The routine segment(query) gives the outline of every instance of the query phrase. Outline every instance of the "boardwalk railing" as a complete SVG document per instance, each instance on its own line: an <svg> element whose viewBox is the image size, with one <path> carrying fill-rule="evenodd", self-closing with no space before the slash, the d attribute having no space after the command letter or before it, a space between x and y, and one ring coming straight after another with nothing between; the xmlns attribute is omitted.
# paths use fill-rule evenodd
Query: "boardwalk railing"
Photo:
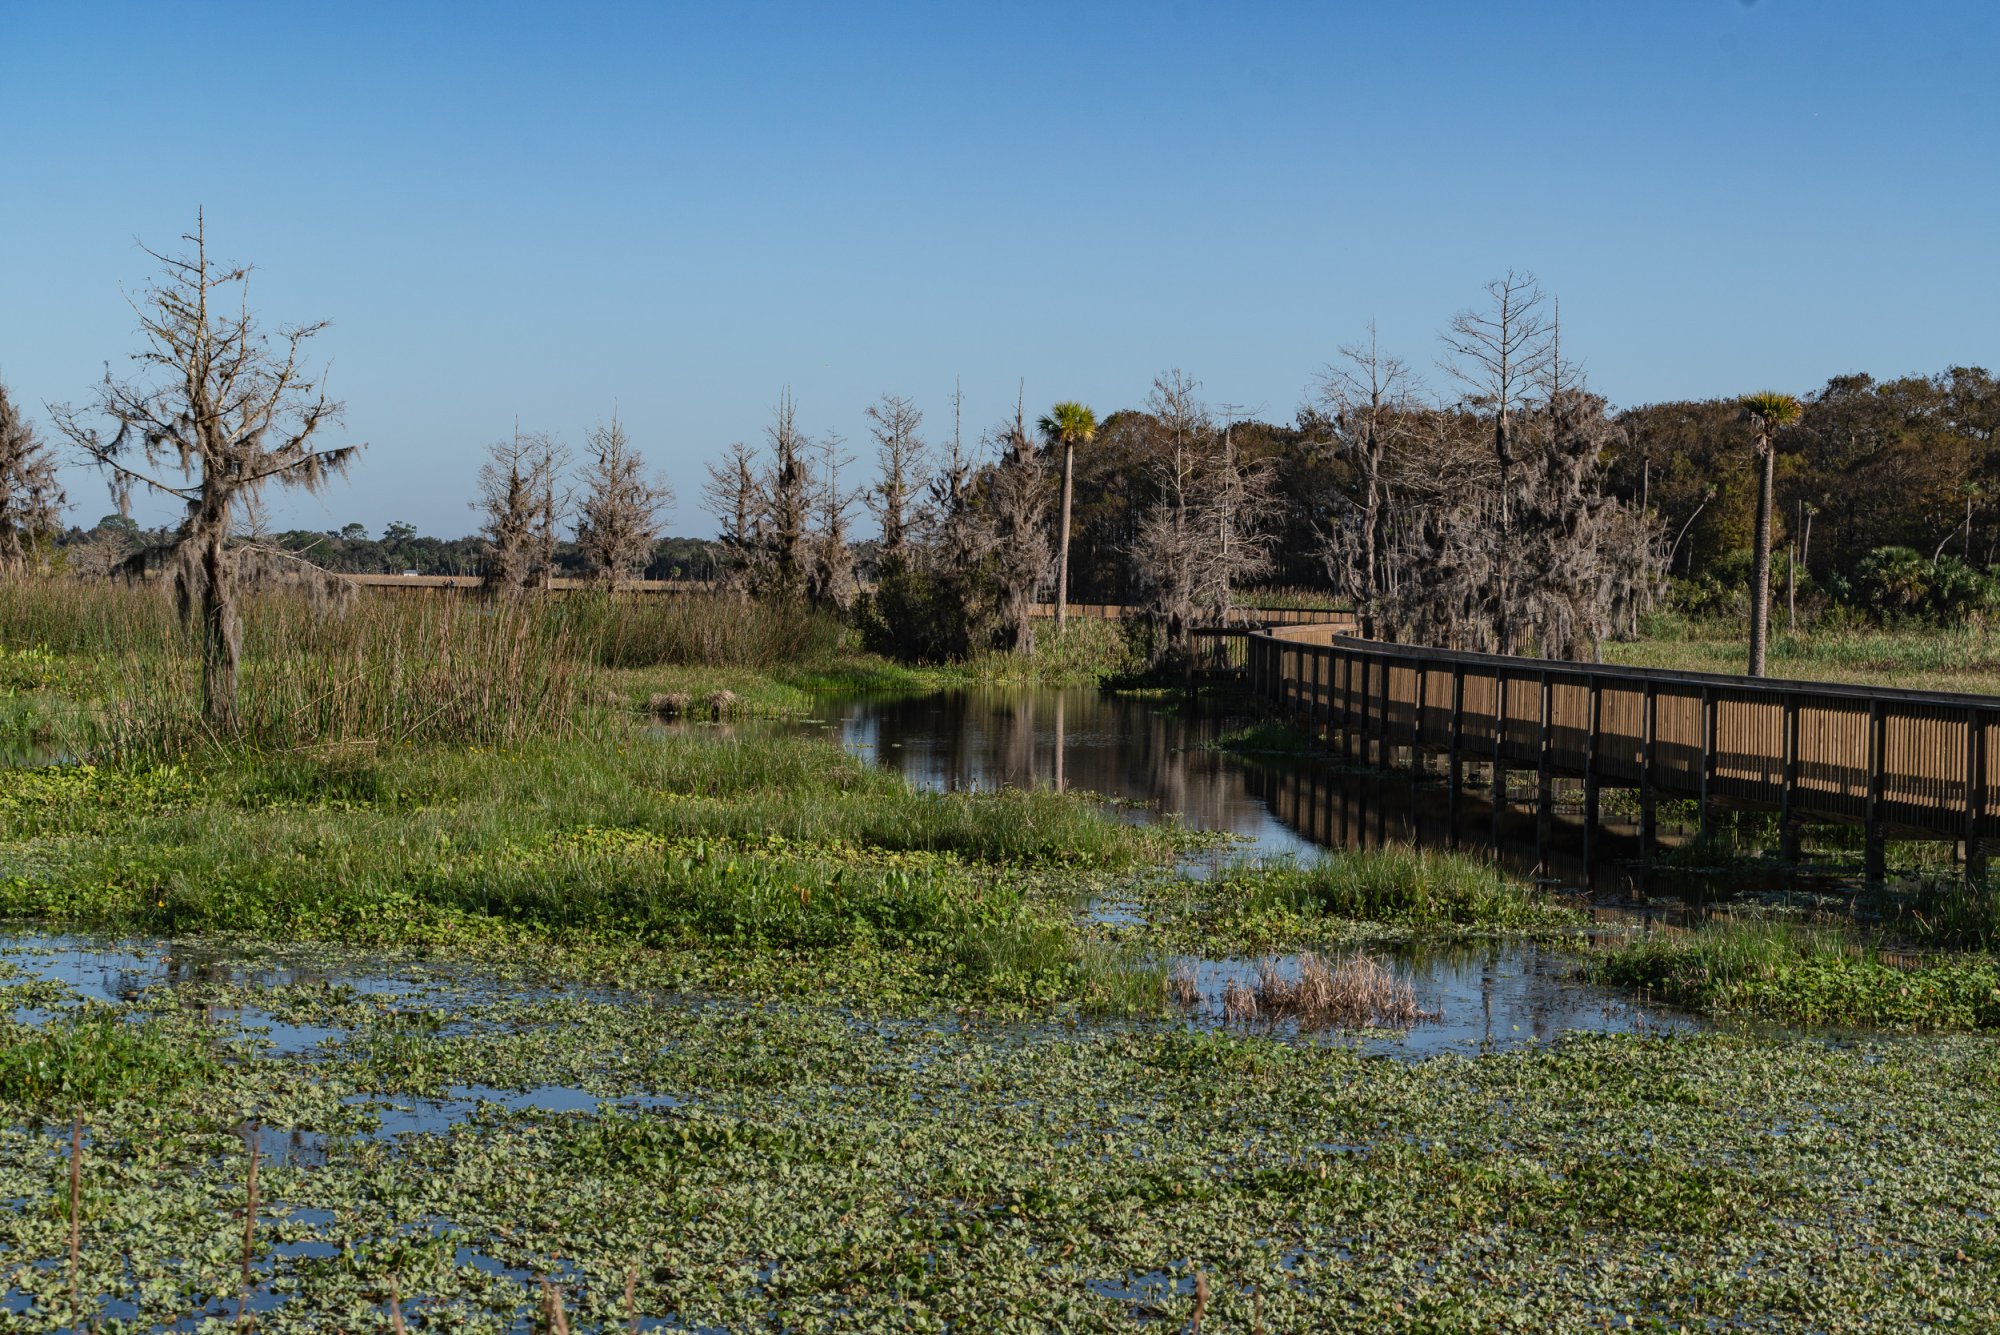
<svg viewBox="0 0 2000 1335"><path fill-rule="evenodd" d="M2000 698L1827 683L1782 681L1464 653L1354 639L1330 628L1292 626L1250 636L1248 679L1253 690L1353 757L1387 763L1397 749L1447 755L1455 793L1467 761L1490 765L1496 798L1503 800L1508 770L1535 772L1539 812L1545 821L1556 776L1582 780L1586 831L1596 826L1601 788L1629 788L1639 793L1643 843L1652 848L1656 797L1693 798L1706 825L1712 804L1778 812L1788 852L1794 852L1800 823L1854 823L1865 827L1867 876L1882 878L1886 837L1965 842L1969 869L1983 862L1981 841L2000 835L2000 813L1988 809L1999 776L1992 733L2000 721Z"/></svg>
<svg viewBox="0 0 2000 1335"><path fill-rule="evenodd" d="M1258 607L1239 607L1232 614L1237 628L1245 630L1256 627L1306 625L1335 627L1343 631L1352 631L1357 625L1352 612L1341 609ZM1072 602L1067 605L1068 618L1079 620L1121 620L1142 615L1142 609L1128 605ZM1038 619L1054 619L1055 603L1038 603L1031 606L1030 615Z"/></svg>
<svg viewBox="0 0 2000 1335"><path fill-rule="evenodd" d="M471 593L487 591L489 585L480 575L409 575L335 572L339 577L361 588L399 592L452 591ZM709 582L686 580L633 580L620 586L620 593L693 594L714 592L717 586ZM601 591L604 586L599 581L558 577L548 581L546 591L563 592Z"/></svg>

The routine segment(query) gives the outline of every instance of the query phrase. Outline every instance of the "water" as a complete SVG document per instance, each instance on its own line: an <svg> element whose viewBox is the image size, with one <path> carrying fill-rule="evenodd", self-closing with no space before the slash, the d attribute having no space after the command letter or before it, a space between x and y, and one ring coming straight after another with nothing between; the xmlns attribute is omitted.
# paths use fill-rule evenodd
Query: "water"
<svg viewBox="0 0 2000 1335"><path fill-rule="evenodd" d="M850 698L829 700L807 728L830 736L852 753L898 772L920 789L985 791L1043 786L1098 794L1115 802L1114 810L1135 821L1174 817L1192 828L1236 835L1239 854L1262 857L1311 854L1313 841L1280 818L1260 788L1260 773L1233 755L1210 748L1217 740L1253 721L1238 712L1112 695L1089 689L970 689L911 698Z"/></svg>
<svg viewBox="0 0 2000 1335"><path fill-rule="evenodd" d="M911 698L830 697L804 728L927 789L984 791L1041 786L1103 795L1114 814L1133 820L1174 819L1193 829L1230 833L1233 845L1193 863L1196 872L1234 861L1314 857L1324 849L1457 848L1489 854L1512 873L1599 903L1653 908L1672 918L1685 906L1738 897L1746 888L1742 877L1643 864L1636 821L1607 811L1587 845L1580 804L1557 802L1546 834L1539 839L1531 792L1516 787L1496 817L1484 771L1474 762L1455 800L1441 772L1430 768L1384 770L1353 766L1328 756L1236 754L1214 745L1262 717L1201 700L1135 698L1086 689L970 689ZM1838 888L1831 877L1759 871L1754 878L1761 888L1808 898ZM1658 843L1669 850L1693 840L1694 829L1662 820Z"/></svg>
<svg viewBox="0 0 2000 1335"><path fill-rule="evenodd" d="M1238 756L1213 747L1252 719L1190 702L1133 699L1086 690L974 690L918 698L830 700L807 728L927 789L974 790L1039 786L1098 794L1125 820L1169 820L1234 836L1229 845L1189 870L1196 875L1228 862L1312 857L1322 848L1446 843L1456 821L1459 843L1476 845L1495 830L1491 810L1466 793L1454 810L1442 785L1410 776L1352 770L1315 758ZM199 942L93 940L69 937L0 938L0 983L39 980L61 983L75 999L130 1003L154 989L211 981L255 988L321 984L392 1001L402 1010L448 1013L473 999L550 996L553 990L640 1005L663 1005L663 998L629 996L607 989L545 988L423 962L313 950L220 948ZM1579 980L1573 956L1528 942L1495 942L1447 951L1380 948L1440 1019L1406 1032L1380 1031L1346 1039L1405 1058L1548 1041L1567 1030L1651 1031L1692 1025L1687 1017L1654 1013ZM380 1137L441 1130L486 1106L588 1114L600 1109L598 1098L571 1087L552 1085L526 1090L454 1087L435 1099L370 1102ZM248 1004L213 1014L273 1054L311 1062L317 1048L338 1042L343 1031L327 1025L289 1024ZM1589 876L1565 876L1565 862L1522 840L1520 813L1502 811L1501 860L1554 872L1555 881L1618 898L1639 889L1630 871L1609 860ZM1220 996L1228 982L1253 983L1257 960L1188 957L1201 997L1185 1018L1198 1025L1221 1024ZM1079 900L1078 915L1113 927L1139 924L1145 906L1112 898ZM264 1131L272 1157L310 1161L324 1151L316 1142L280 1142ZM41 1023L51 1012L23 994L16 1022ZM666 1106L663 1098L623 1101L626 1107Z"/></svg>
<svg viewBox="0 0 2000 1335"><path fill-rule="evenodd" d="M1550 1042L1567 1032L1654 1033L1683 1032L1699 1027L1694 1017L1647 1005L1580 981L1574 955L1529 942L1492 941L1446 949L1400 948L1378 952L1412 982L1418 1003L1438 1017L1406 1030L1358 1030L1331 1037L1377 1053L1414 1059L1446 1052L1476 1052ZM1191 1014L1196 1023L1219 1023L1223 992L1230 982L1254 988L1259 962L1240 959L1189 959L1202 998ZM1296 969L1295 955L1275 960L1281 970ZM1290 1024L1279 1024L1278 1032L1296 1032Z"/></svg>

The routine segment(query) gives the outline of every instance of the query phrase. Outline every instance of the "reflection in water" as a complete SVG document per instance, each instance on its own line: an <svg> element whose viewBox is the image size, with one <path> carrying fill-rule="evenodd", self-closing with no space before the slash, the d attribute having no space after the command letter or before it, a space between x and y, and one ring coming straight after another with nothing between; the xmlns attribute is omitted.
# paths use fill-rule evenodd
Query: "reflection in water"
<svg viewBox="0 0 2000 1335"><path fill-rule="evenodd" d="M1254 854L1268 856L1310 851L1310 842L1275 816L1269 801L1254 788L1253 772L1235 757L1205 748L1249 719L1234 713L1175 707L1087 690L974 690L911 698L828 701L820 721L848 750L901 773L917 786L938 790L986 790L1043 786L1092 792L1183 820L1191 827L1239 834Z"/></svg>
<svg viewBox="0 0 2000 1335"><path fill-rule="evenodd" d="M1396 846L1487 851L1513 873L1615 901L1643 900L1658 892L1696 901L1713 897L1703 878L1640 867L1637 826L1607 821L1586 832L1579 807L1556 805L1546 828L1538 828L1531 793L1515 792L1495 813L1488 773L1472 764L1458 793L1432 771L1355 769L1318 756L1242 756L1213 749L1211 743L1251 721L1246 715L1075 690L964 690L917 698L828 701L818 724L851 751L904 775L917 786L940 790L1059 787L1102 794L1132 819L1176 818L1195 828L1233 832L1245 842L1211 857L1209 870L1238 859L1311 856L1320 848L1363 849ZM1443 1010L1443 1022L1359 1040L1413 1056L1444 1049L1545 1041L1566 1030L1645 1032L1688 1027L1693 1020L1638 1009L1623 997L1579 980L1573 956L1515 940L1455 950L1390 951L1426 1006ZM1193 1016L1201 1023L1220 1023L1222 993L1229 982L1255 983L1255 961L1190 958L1203 997ZM1091 920L1114 923L1131 919L1134 906L1089 899L1078 910ZM1624 925L1674 913L1650 907L1595 911ZM1662 830L1664 843L1684 833Z"/></svg>
<svg viewBox="0 0 2000 1335"><path fill-rule="evenodd" d="M1517 876L1624 902L1659 895L1687 901L1713 900L1716 888L1707 877L1642 864L1638 828L1632 821L1605 820L1587 830L1579 803L1556 803L1546 828L1538 828L1532 791L1516 790L1495 814L1485 766L1468 763L1463 787L1454 793L1439 766L1388 770L1352 768L1330 757L1237 755L1212 749L1213 742L1253 721L1251 716L1199 703L1169 705L1089 690L972 689L914 698L828 700L817 723L854 753L900 773L919 787L943 790L1049 787L1094 792L1121 804L1132 820L1171 816L1195 829L1233 832L1244 842L1209 861L1308 855L1322 848L1360 849L1393 846L1484 851ZM1663 825L1658 838L1665 848L1686 840L1690 832Z"/></svg>
<svg viewBox="0 0 2000 1335"><path fill-rule="evenodd" d="M1449 946L1398 950L1394 956L1398 969L1413 980L1419 1003L1439 1016L1407 1031L1361 1031L1344 1039L1369 1048L1391 1047L1407 1058L1448 1051L1552 1041L1566 1031L1641 1033L1679 1032L1695 1027L1689 1017L1640 1008L1629 1000L1579 982L1573 957L1532 942L1480 941ZM1222 994L1231 982L1247 988L1256 985L1256 960L1189 960L1202 998L1193 1015L1211 1022L1222 1014ZM1296 955L1276 960L1282 970L1297 969Z"/></svg>

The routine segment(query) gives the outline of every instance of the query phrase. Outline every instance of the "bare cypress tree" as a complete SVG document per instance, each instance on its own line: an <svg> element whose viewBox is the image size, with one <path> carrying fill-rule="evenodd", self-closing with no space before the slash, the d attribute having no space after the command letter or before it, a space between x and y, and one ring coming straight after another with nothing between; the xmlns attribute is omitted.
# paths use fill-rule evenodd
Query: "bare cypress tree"
<svg viewBox="0 0 2000 1335"><path fill-rule="evenodd" d="M918 622L910 628L922 656L940 659L961 657L975 646L992 642L996 612L995 581L990 578L995 533L982 507L984 499L972 456L964 448L962 432L962 392L955 383L952 400L954 420L950 451L931 478L915 524L919 546L919 568L925 582L925 596L913 611Z"/></svg>
<svg viewBox="0 0 2000 1335"><path fill-rule="evenodd" d="M662 510L673 503L672 489L647 477L642 455L633 447L615 412L609 423L594 429L588 436L589 461L584 476L585 494L578 506L576 541L593 576L616 588L641 576L652 558Z"/></svg>
<svg viewBox="0 0 2000 1335"><path fill-rule="evenodd" d="M724 552L724 583L739 593L746 592L755 584L763 555L764 517L767 503L753 452L741 441L732 443L722 463L707 465L708 480L702 490L704 508L721 522L718 541Z"/></svg>
<svg viewBox="0 0 2000 1335"><path fill-rule="evenodd" d="M19 574L29 569L35 544L60 532L60 518L66 499L57 477L55 458L21 414L4 386L0 383L0 576Z"/></svg>
<svg viewBox="0 0 2000 1335"><path fill-rule="evenodd" d="M1383 633L1416 643L1574 659L1593 657L1607 635L1629 632L1658 592L1665 560L1662 535L1654 519L1621 505L1603 491L1603 455L1620 438L1600 397L1586 391L1573 367L1561 359L1557 324L1543 321L1513 275L1494 286L1491 316L1462 316L1458 328L1492 336L1486 354L1468 353L1467 382L1476 383L1471 367L1489 368L1485 389L1459 404L1419 410L1410 404L1398 419L1402 429L1378 462L1388 498L1380 620Z"/></svg>
<svg viewBox="0 0 2000 1335"><path fill-rule="evenodd" d="M1155 500L1142 519L1128 555L1147 616L1157 630L1156 657L1188 661L1196 624L1222 621L1232 608L1234 587L1267 569L1272 538L1263 530L1276 506L1270 470L1238 459L1231 430L1218 428L1211 413L1197 396L1198 383L1176 369L1157 378L1147 403Z"/></svg>
<svg viewBox="0 0 2000 1335"><path fill-rule="evenodd" d="M1023 403L1019 399L1012 423L1004 423L991 434L1001 457L985 479L984 509L988 525L987 545L992 555L1002 646L1021 654L1033 653L1032 607L1049 574L1052 558L1047 521L1054 483L1028 432Z"/></svg>
<svg viewBox="0 0 2000 1335"><path fill-rule="evenodd" d="M1387 527L1392 506L1387 464L1412 427L1414 385L1404 362L1380 352L1374 323L1370 321L1368 342L1339 348L1340 361L1327 367L1318 378L1316 411L1330 428L1336 454L1352 469L1353 485L1342 497L1346 504L1324 535L1328 570L1338 591L1354 601L1364 635L1377 636L1380 608L1389 595L1394 576L1386 561Z"/></svg>
<svg viewBox="0 0 2000 1335"><path fill-rule="evenodd" d="M841 472L854 462L853 456L842 451L844 441L837 433L827 432L818 443L818 473L813 498L814 522L808 545L809 555L807 589L809 598L818 605L845 612L853 608L859 589L853 553L847 538L853 510L859 496L841 485Z"/></svg>
<svg viewBox="0 0 2000 1335"><path fill-rule="evenodd" d="M560 480L567 454L553 436L543 433L523 433L517 427L512 437L489 447L489 457L480 469L474 508L485 516L480 530L486 544L486 579L489 586L515 594L546 583L554 540L554 525L560 513Z"/></svg>
<svg viewBox="0 0 2000 1335"><path fill-rule="evenodd" d="M275 343L261 332L247 306L248 267L216 264L206 253L205 221L198 212L197 231L182 238L194 249L176 257L148 250L165 274L136 306L145 343L137 355L141 377L120 383L107 376L91 408L117 424L108 437L67 406L53 410L58 426L89 461L106 470L121 511L127 513L134 486L180 500L187 509L170 545L175 587L182 614L201 628L204 716L218 730L234 730L239 721L237 689L241 642L236 560L230 546L233 521L271 484L317 492L349 466L359 447L320 448L314 439L341 411L302 365L304 346L325 323L280 328ZM241 290L234 302L220 298L233 285Z"/></svg>
<svg viewBox="0 0 2000 1335"><path fill-rule="evenodd" d="M812 561L812 528L815 486L809 455L811 442L797 427L795 402L787 389L774 409L773 421L767 432L771 455L766 482L764 548L759 593L787 601L806 597Z"/></svg>
<svg viewBox="0 0 2000 1335"><path fill-rule="evenodd" d="M1500 534L1487 601L1499 653L1512 653L1516 562L1508 537L1511 532L1517 416L1529 410L1554 353L1551 326L1541 307L1545 297L1532 274L1512 271L1486 285L1489 301L1483 309L1470 309L1455 316L1443 337L1447 352L1442 366L1469 389L1473 406L1491 415L1492 447L1499 472L1496 514Z"/></svg>
<svg viewBox="0 0 2000 1335"><path fill-rule="evenodd" d="M927 481L927 449L920 435L922 413L911 400L899 395L886 393L866 411L877 447L879 479L864 499L880 525L883 572L907 568L917 507Z"/></svg>

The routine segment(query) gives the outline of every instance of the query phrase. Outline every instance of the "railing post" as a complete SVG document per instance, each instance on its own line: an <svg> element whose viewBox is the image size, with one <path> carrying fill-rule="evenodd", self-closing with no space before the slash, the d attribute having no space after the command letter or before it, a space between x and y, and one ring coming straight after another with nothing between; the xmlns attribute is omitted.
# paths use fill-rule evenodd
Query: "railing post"
<svg viewBox="0 0 2000 1335"><path fill-rule="evenodd" d="M1599 762L1601 723L1602 689L1599 679L1594 675L1588 678L1587 731L1583 778L1584 798L1584 864L1587 872L1594 863L1596 828L1600 818L1600 795Z"/></svg>
<svg viewBox="0 0 2000 1335"><path fill-rule="evenodd" d="M1642 747L1640 771L1640 839L1642 860L1649 865L1653 861L1657 830L1656 806L1654 789L1657 742L1657 690L1654 682L1649 678L1644 685L1642 713Z"/></svg>
<svg viewBox="0 0 2000 1335"><path fill-rule="evenodd" d="M1462 748L1463 724L1464 670L1462 664L1454 664L1453 671L1448 743L1448 778L1447 821L1449 828L1446 846L1456 849L1463 771Z"/></svg>
<svg viewBox="0 0 2000 1335"><path fill-rule="evenodd" d="M1864 826L1864 877L1869 884L1878 884L1886 880L1886 852L1880 812L1884 790L1886 762L1886 720L1881 701L1871 697L1868 712L1868 776Z"/></svg>
<svg viewBox="0 0 2000 1335"><path fill-rule="evenodd" d="M1545 861L1545 849L1552 822L1553 793L1551 728L1552 724L1552 683L1549 673L1545 670L1540 673L1540 743L1538 749L1536 826L1537 863Z"/></svg>
<svg viewBox="0 0 2000 1335"><path fill-rule="evenodd" d="M1343 730L1345 751L1348 759L1366 763L1365 723L1369 661L1365 654L1353 654L1348 658L1347 675L1350 688L1358 668L1360 679L1358 689L1345 692Z"/></svg>
<svg viewBox="0 0 2000 1335"><path fill-rule="evenodd" d="M1714 769L1717 707L1712 687L1705 685L1701 688L1700 755L1700 768L1698 778L1698 837L1706 842L1712 832L1710 805L1711 779Z"/></svg>
<svg viewBox="0 0 2000 1335"><path fill-rule="evenodd" d="M1373 735L1373 750L1369 752L1364 737L1364 761L1385 769L1390 765L1388 717L1390 698L1390 663L1385 659L1378 659L1374 665L1374 684L1376 699L1373 709L1367 711L1365 724Z"/></svg>
<svg viewBox="0 0 2000 1335"><path fill-rule="evenodd" d="M1968 710L1966 746L1965 819L1964 831L1965 851L1963 873L1967 882L1973 884L1983 881L1987 869L1982 837L1985 793L1986 714L1976 707Z"/></svg>
<svg viewBox="0 0 2000 1335"><path fill-rule="evenodd" d="M1334 650L1330 643L1315 657L1315 700L1318 726L1325 731L1329 749L1333 730L1333 706Z"/></svg>
<svg viewBox="0 0 2000 1335"><path fill-rule="evenodd" d="M1410 762L1413 773L1418 769L1418 759L1422 748L1424 715L1426 704L1428 669L1419 663L1414 670L1413 699L1413 716L1410 734Z"/></svg>
<svg viewBox="0 0 2000 1335"><path fill-rule="evenodd" d="M1800 773L1800 708L1796 693L1788 691L1785 700L1782 751L1780 818L1780 856L1787 862L1797 862L1801 855L1797 816L1797 790Z"/></svg>
<svg viewBox="0 0 2000 1335"><path fill-rule="evenodd" d="M1505 669L1496 667L1495 701L1491 785L1492 827L1493 844L1497 852L1501 841L1507 794L1505 757L1506 727L1508 710L1509 684Z"/></svg>

